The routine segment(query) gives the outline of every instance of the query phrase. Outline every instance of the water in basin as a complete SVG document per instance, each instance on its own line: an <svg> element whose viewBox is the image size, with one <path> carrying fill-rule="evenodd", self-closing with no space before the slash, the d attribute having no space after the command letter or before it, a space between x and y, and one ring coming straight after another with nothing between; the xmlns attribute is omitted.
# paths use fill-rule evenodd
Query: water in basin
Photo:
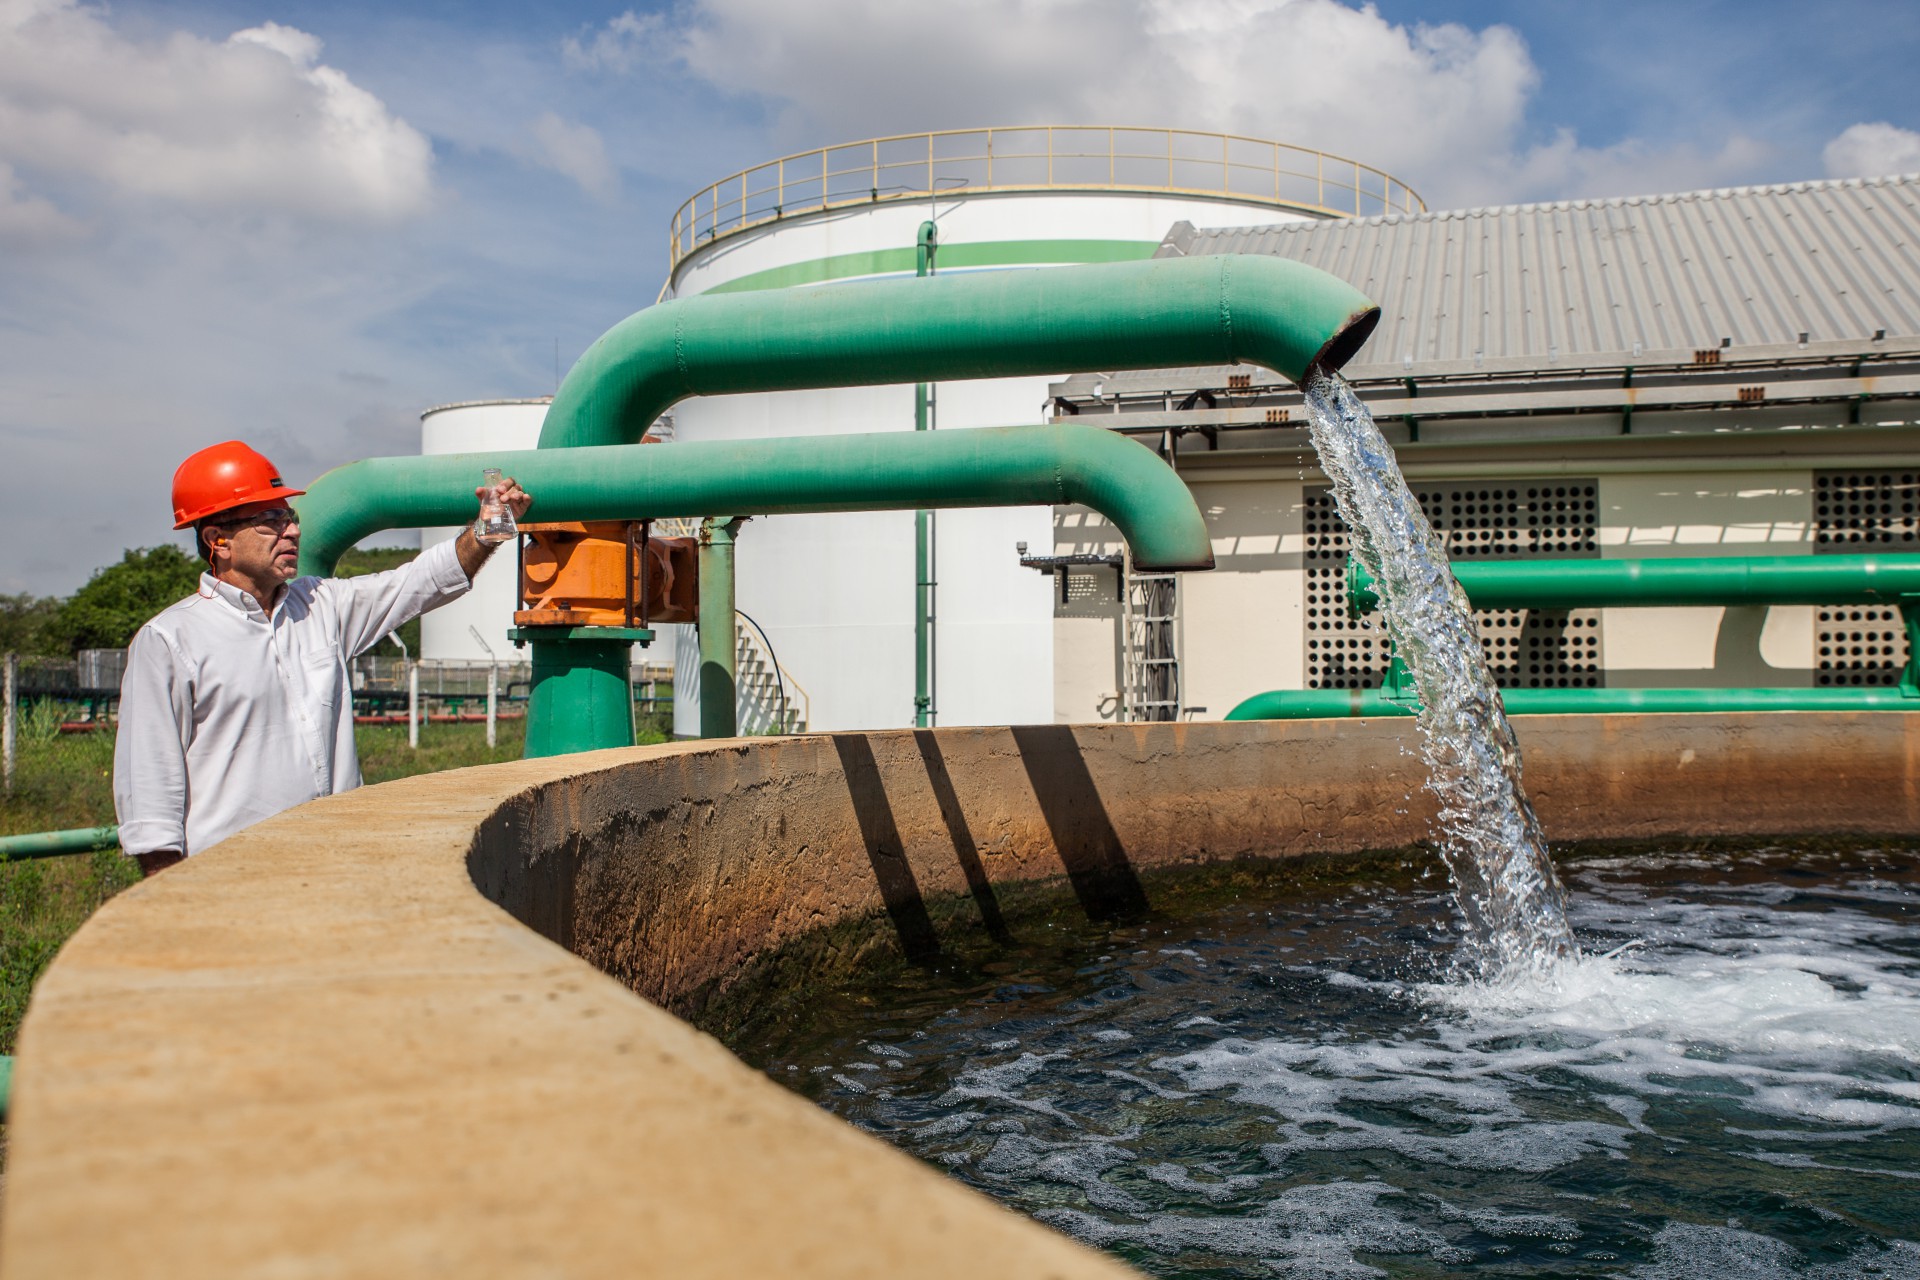
<svg viewBox="0 0 1920 1280"><path fill-rule="evenodd" d="M1911 847L1683 850L1585 855L1567 865L1578 959L1526 980L1459 981L1448 962L1460 925L1442 868L1415 861L1314 896L1240 903L1187 919L1066 935L1067 925L1027 930L1029 941L969 970L911 970L908 979L820 995L810 1020L755 1056L775 1078L984 1191L1160 1276L1380 1275L1920 1276L1920 858Z"/></svg>

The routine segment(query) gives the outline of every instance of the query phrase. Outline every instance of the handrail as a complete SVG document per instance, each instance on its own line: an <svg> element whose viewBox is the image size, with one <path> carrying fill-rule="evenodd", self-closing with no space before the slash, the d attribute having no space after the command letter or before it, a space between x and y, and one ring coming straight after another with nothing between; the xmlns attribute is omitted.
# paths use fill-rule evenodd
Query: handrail
<svg viewBox="0 0 1920 1280"><path fill-rule="evenodd" d="M737 644L740 640L777 673L777 683L781 692L782 705L773 717L782 734L790 732L789 720L800 725L811 725L811 701L809 692L776 657L759 624L736 609L736 617L745 620L750 626L736 625Z"/></svg>
<svg viewBox="0 0 1920 1280"><path fill-rule="evenodd" d="M893 135L819 148L767 161L714 182L684 202L670 220L670 275L689 254L725 237L785 218L854 206L924 198L956 192L1120 191L1225 198L1330 217L1425 212L1425 202L1400 179L1344 156L1271 140L1193 130L1116 126L1033 125Z"/></svg>

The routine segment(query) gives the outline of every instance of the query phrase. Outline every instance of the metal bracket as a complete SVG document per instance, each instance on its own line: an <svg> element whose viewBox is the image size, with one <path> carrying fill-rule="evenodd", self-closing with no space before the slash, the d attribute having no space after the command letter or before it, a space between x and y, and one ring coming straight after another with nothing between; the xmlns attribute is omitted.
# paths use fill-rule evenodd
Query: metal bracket
<svg viewBox="0 0 1920 1280"><path fill-rule="evenodd" d="M546 643L601 642L623 642L649 645L656 637L656 631L642 627L542 626L517 626L509 629L507 638L517 647L534 641Z"/></svg>
<svg viewBox="0 0 1920 1280"><path fill-rule="evenodd" d="M1125 589L1125 556L1120 554L1083 554L1036 556L1021 555L1019 565L1054 574L1058 582L1060 602L1063 606L1069 603L1070 570L1077 567L1112 567L1116 573L1116 590L1123 594Z"/></svg>
<svg viewBox="0 0 1920 1280"><path fill-rule="evenodd" d="M1903 697L1920 699L1920 598L1905 596L1900 599L1899 608L1909 647L1909 656L1898 687Z"/></svg>
<svg viewBox="0 0 1920 1280"><path fill-rule="evenodd" d="M1409 669L1401 657L1396 654L1391 658L1382 682L1381 691L1383 699L1396 705L1410 708L1417 712L1421 706L1416 688Z"/></svg>

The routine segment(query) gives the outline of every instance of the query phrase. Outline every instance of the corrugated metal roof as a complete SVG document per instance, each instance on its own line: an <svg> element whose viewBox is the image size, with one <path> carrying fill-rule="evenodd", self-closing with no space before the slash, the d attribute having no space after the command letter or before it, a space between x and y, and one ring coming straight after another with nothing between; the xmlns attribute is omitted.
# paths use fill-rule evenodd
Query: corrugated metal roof
<svg viewBox="0 0 1920 1280"><path fill-rule="evenodd" d="M1691 349L1843 344L1883 350L1886 341L1920 337L1920 175L1436 212L1420 215L1204 230L1178 223L1160 254L1259 253L1294 258L1345 279L1382 304L1382 323L1355 365L1452 365L1522 361L1542 367Z"/></svg>

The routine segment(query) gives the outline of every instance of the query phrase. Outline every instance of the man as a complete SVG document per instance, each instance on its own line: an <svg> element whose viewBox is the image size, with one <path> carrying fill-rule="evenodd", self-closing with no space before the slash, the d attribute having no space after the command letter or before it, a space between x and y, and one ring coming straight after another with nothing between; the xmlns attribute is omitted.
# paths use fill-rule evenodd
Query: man
<svg viewBox="0 0 1920 1280"><path fill-rule="evenodd" d="M288 489L270 461L239 441L204 448L186 460L173 477L175 529L194 527L197 548L209 563L195 595L168 608L140 629L129 649L121 696L114 785L121 846L149 876L257 822L310 799L360 785L346 662L404 623L463 594L492 551L470 528L398 569L348 580L296 576L300 525L287 500L305 491ZM509 478L492 491L476 489L476 498L498 500L520 518L532 500Z"/></svg>

